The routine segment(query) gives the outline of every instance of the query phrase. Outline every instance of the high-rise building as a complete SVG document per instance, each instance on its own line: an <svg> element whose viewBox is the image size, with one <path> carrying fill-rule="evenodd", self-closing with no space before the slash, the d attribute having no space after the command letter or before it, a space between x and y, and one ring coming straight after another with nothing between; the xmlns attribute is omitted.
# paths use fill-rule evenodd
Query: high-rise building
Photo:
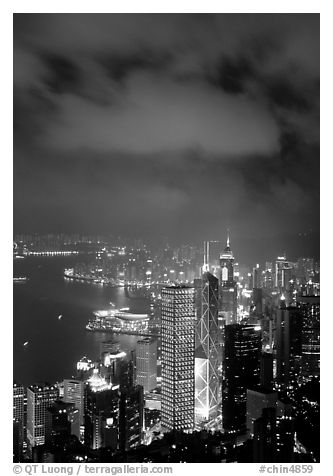
<svg viewBox="0 0 333 476"><path fill-rule="evenodd" d="M258 263L253 269L252 274L252 289L260 289L261 287L261 276L260 267Z"/></svg>
<svg viewBox="0 0 333 476"><path fill-rule="evenodd" d="M218 371L219 360L218 317L218 304L219 294L218 279L209 272L204 272L200 281L201 285L199 289L201 308L196 325L195 373L195 419L197 424L204 420L209 421L217 417L220 410L221 389L220 389Z"/></svg>
<svg viewBox="0 0 333 476"><path fill-rule="evenodd" d="M182 285L175 285L162 288L161 363L162 367L161 382L162 387L161 408L161 419L163 431L178 430L192 430L194 426L195 386L195 377L194 373L195 361L195 289Z"/></svg>
<svg viewBox="0 0 333 476"><path fill-rule="evenodd" d="M310 379L315 376L318 377L320 374L320 296L297 296L297 306L301 314L302 318L302 375L304 379Z"/></svg>
<svg viewBox="0 0 333 476"><path fill-rule="evenodd" d="M276 419L276 462L284 463L285 462L294 462L294 445L295 425L294 418L290 416L278 416Z"/></svg>
<svg viewBox="0 0 333 476"><path fill-rule="evenodd" d="M13 387L13 420L21 423L23 429L24 417L24 387L16 382L14 382Z"/></svg>
<svg viewBox="0 0 333 476"><path fill-rule="evenodd" d="M294 461L294 420L291 416L279 414L279 410L273 407L265 407L262 411L262 415L253 421L253 462L282 463Z"/></svg>
<svg viewBox="0 0 333 476"><path fill-rule="evenodd" d="M84 425L84 382L79 380L75 380L65 379L63 383L64 385L64 402L69 403L74 403L75 407L79 410L79 416L80 426Z"/></svg>
<svg viewBox="0 0 333 476"><path fill-rule="evenodd" d="M308 282L314 275L314 259L312 258L299 258L297 262L296 273L297 278L299 279L301 284L304 284Z"/></svg>
<svg viewBox="0 0 333 476"><path fill-rule="evenodd" d="M237 284L234 279L234 257L230 245L230 240L228 234L226 247L220 255L220 288L219 311L226 320L226 325L237 323Z"/></svg>
<svg viewBox="0 0 333 476"><path fill-rule="evenodd" d="M85 387L85 398L86 402L85 417L84 440L86 446L92 449L97 449L103 447L110 447L116 450L118 443L118 426L119 402L118 391L112 388L112 384L108 384L104 378L99 375L96 368L93 375L89 380Z"/></svg>
<svg viewBox="0 0 333 476"><path fill-rule="evenodd" d="M39 385L33 385L27 388L27 437L29 449L45 444L45 423L46 409L58 398L59 392L57 388L44 383Z"/></svg>
<svg viewBox="0 0 333 476"><path fill-rule="evenodd" d="M282 255L284 256L278 256L275 262L275 271L274 282L274 286L280 290L284 288L285 281L284 278L284 268L287 267L288 263L286 259L286 256Z"/></svg>
<svg viewBox="0 0 333 476"><path fill-rule="evenodd" d="M70 435L75 435L79 440L80 436L80 431L79 410L76 408L74 403L67 403L62 400L56 400L46 409L45 422L45 442L53 445L57 445L65 442Z"/></svg>
<svg viewBox="0 0 333 476"><path fill-rule="evenodd" d="M246 394L247 390L255 387L259 384L260 372L261 338L261 326L244 324L225 325L225 349L223 367L222 409L223 428L228 431L238 431L246 428Z"/></svg>
<svg viewBox="0 0 333 476"><path fill-rule="evenodd" d="M13 387L13 462L21 462L23 454L24 430L24 400L25 394L24 387L16 382L14 382Z"/></svg>
<svg viewBox="0 0 333 476"><path fill-rule="evenodd" d="M137 341L136 348L136 380L137 384L142 386L144 393L146 393L156 388L157 382L157 340L150 338L145 338Z"/></svg>
<svg viewBox="0 0 333 476"><path fill-rule="evenodd" d="M23 460L23 428L19 420L13 420L13 462L15 463L22 462Z"/></svg>
<svg viewBox="0 0 333 476"><path fill-rule="evenodd" d="M134 448L140 444L141 444L143 425L143 413L144 403L142 386L138 385L135 387L122 389L120 394L119 411L119 449L122 451L127 451Z"/></svg>
<svg viewBox="0 0 333 476"><path fill-rule="evenodd" d="M277 383L284 389L288 391L292 389L297 383L300 374L302 350L302 315L297 307L286 307L284 300L281 300L280 307L277 312L276 321L276 333L275 337L276 357L276 371Z"/></svg>

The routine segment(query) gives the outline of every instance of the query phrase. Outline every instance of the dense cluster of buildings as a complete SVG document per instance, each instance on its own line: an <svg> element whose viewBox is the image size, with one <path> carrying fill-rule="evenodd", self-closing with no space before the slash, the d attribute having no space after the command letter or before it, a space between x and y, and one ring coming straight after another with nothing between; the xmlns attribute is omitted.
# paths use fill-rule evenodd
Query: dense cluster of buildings
<svg viewBox="0 0 333 476"><path fill-rule="evenodd" d="M98 361L94 362L84 358L77 364L77 377L52 386L46 384L34 385L26 389L14 383L14 459L41 461L102 461L169 461L193 461L196 457L188 449L186 441L201 448L203 461L291 462L296 461L318 461L318 455L304 445L298 436L306 432L306 424L316 428L320 402L312 395L311 416L300 423L301 406L309 402L309 387L319 384L320 320L320 299L319 270L312 259L302 258L293 263L282 256L261 268L257 264L244 282L240 278L228 236L226 246L221 253L218 265L211 260L209 254L210 242L205 243L203 264L200 275L188 282L179 275L160 289L160 338L145 337L138 340L135 351L127 356L114 341L102 342ZM204 449L203 441L210 441L210 451Z"/></svg>

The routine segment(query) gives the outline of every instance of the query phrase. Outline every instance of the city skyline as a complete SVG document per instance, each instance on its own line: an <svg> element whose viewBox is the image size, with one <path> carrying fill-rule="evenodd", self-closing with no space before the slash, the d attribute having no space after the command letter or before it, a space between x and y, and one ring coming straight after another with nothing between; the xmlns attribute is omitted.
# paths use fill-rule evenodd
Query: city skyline
<svg viewBox="0 0 333 476"><path fill-rule="evenodd" d="M293 463L298 468L320 461L320 290L321 286L319 176L320 14L150 13L141 14L15 13L13 17L14 174L13 245L13 462L18 463Z"/></svg>
<svg viewBox="0 0 333 476"><path fill-rule="evenodd" d="M40 383L23 388L14 381L14 461L42 460L48 452L60 461L73 461L77 452L92 462L100 461L100 449L109 463L130 453L138 462L147 454L148 461L153 462L156 442L162 438L167 450L166 461L203 461L204 455L184 454L180 444L178 457L172 453L179 443L177 432L185 438L212 431L223 450L208 457L209 462L284 462L319 461L318 423L319 407L318 394L320 358L320 338L319 334L320 302L319 266L312 258L301 257L294 263L281 256L263 266L244 267L233 261L238 257L227 234L225 246L220 247L219 260L212 259L206 242L200 255L192 246L179 249L165 248L162 257L153 257L145 246L137 249L110 245L97 239L95 251L80 251L78 257L73 247L84 243L73 239L71 250L64 256L56 252L28 251L34 244L30 241L14 250L15 270L25 263L32 274L19 284L17 292L27 286L27 296L41 296L39 271L33 272L33 267L41 263L52 280L52 295L62 281L62 290L69 292L72 310L76 291L87 293L89 287L101 286L108 296L117 287L132 305L118 310L112 302L105 310L94 311L85 329L102 338L99 342L99 356L91 354L93 347L86 341L83 349L94 360L84 357L77 361L76 374L62 374L55 384ZM62 279L51 271L54 259L69 260L89 258L92 268L64 269ZM123 351L126 340L120 345L116 338L138 336L135 349ZM26 357L36 353L37 339L20 344ZM57 322L49 311L42 318L58 323L64 316L67 322L73 313L64 307L64 314L57 315ZM145 299L148 313L134 311L136 299ZM190 275L179 270L176 264L186 262L195 266ZM235 455L224 446L241 438L240 448ZM80 338L77 329L74 333L66 326L59 329L64 340L68 331L73 339ZM67 455L62 449L68 438L75 444ZM317 436L314 441L307 439L308 429L311 424ZM106 281L113 268L118 278ZM168 273L158 275L161 264ZM49 345L48 354L50 358L54 352ZM298 401L306 395L304 406ZM303 425L303 411L308 415ZM192 259L185 258L188 253L193 254Z"/></svg>

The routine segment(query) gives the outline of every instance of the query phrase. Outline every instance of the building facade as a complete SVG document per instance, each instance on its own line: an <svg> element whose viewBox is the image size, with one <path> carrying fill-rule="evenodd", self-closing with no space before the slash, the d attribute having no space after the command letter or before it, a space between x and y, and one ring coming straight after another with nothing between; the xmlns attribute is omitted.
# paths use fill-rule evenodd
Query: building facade
<svg viewBox="0 0 333 476"><path fill-rule="evenodd" d="M300 375L302 351L302 315L297 307L286 307L285 302L281 299L280 306L277 312L276 321L275 346L276 348L276 372L277 382L281 389L289 391L293 389L297 384Z"/></svg>
<svg viewBox="0 0 333 476"><path fill-rule="evenodd" d="M219 308L220 314L226 321L226 325L237 323L237 284L234 279L234 257L230 245L230 240L228 235L226 247L220 255L220 268L219 277L220 285Z"/></svg>
<svg viewBox="0 0 333 476"><path fill-rule="evenodd" d="M74 403L75 407L79 410L79 416L80 426L84 425L84 382L79 380L75 380L65 379L63 383L64 385L64 402L69 403Z"/></svg>
<svg viewBox="0 0 333 476"><path fill-rule="evenodd" d="M195 386L195 377L194 373L195 363L195 289L181 284L162 288L161 363L162 367L161 376L162 395L161 400L161 415L162 427L164 431L179 430L192 430L194 426Z"/></svg>
<svg viewBox="0 0 333 476"><path fill-rule="evenodd" d="M209 272L204 272L201 281L201 286L199 290L201 297L200 301L201 305L201 311L196 324L195 376L195 419L197 424L203 421L209 421L217 417L220 410L221 391L219 383L218 367L220 362L219 355L220 349L218 335L218 306L219 292L218 279Z"/></svg>
<svg viewBox="0 0 333 476"><path fill-rule="evenodd" d="M138 341L136 345L136 379L137 385L141 385L143 388L144 394L156 388L157 382L157 340L150 338L146 338Z"/></svg>
<svg viewBox="0 0 333 476"><path fill-rule="evenodd" d="M302 317L302 359L301 363L302 371L302 375L305 380L310 379L313 377L319 377L320 373L320 296L297 296L297 305Z"/></svg>
<svg viewBox="0 0 333 476"><path fill-rule="evenodd" d="M227 431L239 431L246 428L246 400L247 390L255 387L259 384L260 376L261 334L261 326L244 324L225 325L225 353L223 365L222 411L223 423L223 428Z"/></svg>
<svg viewBox="0 0 333 476"><path fill-rule="evenodd" d="M28 447L31 448L45 444L45 421L47 408L58 398L59 392L55 386L51 386L47 384L43 384L39 385L34 385L27 388L27 433Z"/></svg>

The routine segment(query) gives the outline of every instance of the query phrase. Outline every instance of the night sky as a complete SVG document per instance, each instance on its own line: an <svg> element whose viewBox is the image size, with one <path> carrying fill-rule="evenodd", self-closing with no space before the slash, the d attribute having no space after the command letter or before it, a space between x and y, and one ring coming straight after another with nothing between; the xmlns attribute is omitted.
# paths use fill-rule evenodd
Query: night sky
<svg viewBox="0 0 333 476"><path fill-rule="evenodd" d="M233 247L239 256L253 258L262 253L318 254L319 242L319 14L162 14L14 14L14 232L79 232L121 234L130 237L142 237L157 241L166 236L171 240L196 242L205 239L225 239L226 227L231 229Z"/></svg>

